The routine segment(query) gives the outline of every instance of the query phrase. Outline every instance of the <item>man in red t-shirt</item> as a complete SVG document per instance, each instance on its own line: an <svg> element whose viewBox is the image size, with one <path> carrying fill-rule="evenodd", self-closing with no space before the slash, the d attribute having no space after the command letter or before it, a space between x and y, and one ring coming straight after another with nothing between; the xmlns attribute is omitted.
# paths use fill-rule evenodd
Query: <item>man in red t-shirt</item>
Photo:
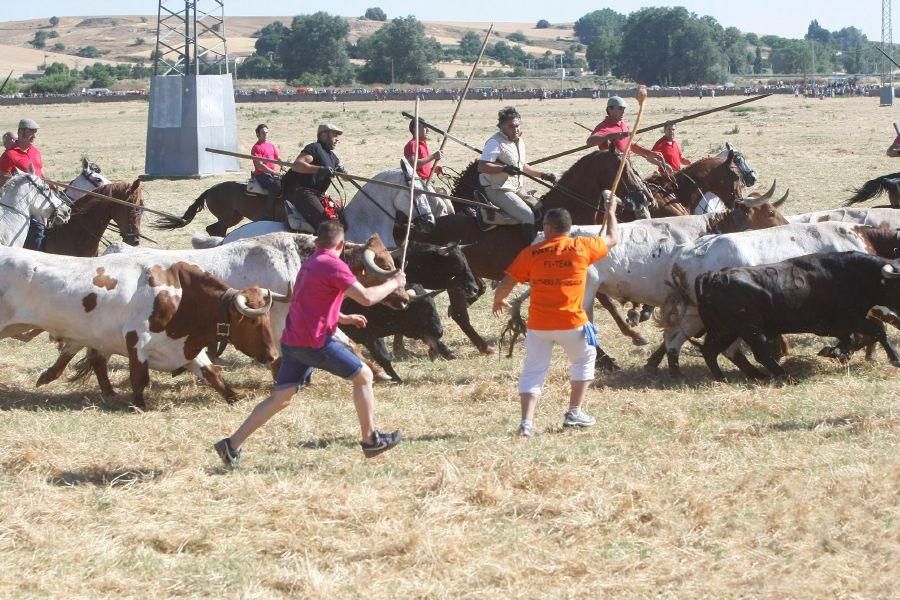
<svg viewBox="0 0 900 600"><path fill-rule="evenodd" d="M370 306L381 301L394 291L405 287L405 274L399 270L385 282L371 287L363 287L340 257L344 247L344 229L338 221L325 220L318 228L315 253L303 262L293 288L290 307L281 341L281 363L272 394L254 408L251 414L232 435L218 442L213 446L227 467L238 467L241 445L254 432L278 412L286 407L296 392L307 382L314 368L322 369L352 381L354 402L362 434L361 447L367 459L388 450L400 442L403 437L401 430L385 433L375 429L373 379L372 370L345 346L333 338L338 324L361 327L368 324L364 315L342 315L340 308L345 295L364 306Z"/></svg>
<svg viewBox="0 0 900 600"><path fill-rule="evenodd" d="M18 139L15 145L9 148L0 155L0 185L6 182L18 169L24 172L32 172L43 180L44 176L42 155L39 150L34 144L38 130L38 125L33 119L22 119L18 126ZM38 251L42 248L45 235L45 225L42 218L31 216L29 230L24 243L24 248Z"/></svg>
<svg viewBox="0 0 900 600"><path fill-rule="evenodd" d="M664 136L659 139L654 145L652 151L661 153L667 165L675 170L679 170L685 166L689 166L692 162L684 157L680 146L675 139L676 125L672 122L667 122L664 126ZM664 172L660 166L659 172Z"/></svg>
<svg viewBox="0 0 900 600"><path fill-rule="evenodd" d="M254 167L252 177L265 189L273 196L277 196L280 190L279 179L279 173L275 170L276 164L262 160L253 160ZM267 141L268 135L268 128L266 124L259 124L255 131L257 138L257 143L252 146L251 151L251 155L267 159L281 160L275 145Z"/></svg>
<svg viewBox="0 0 900 600"><path fill-rule="evenodd" d="M442 151L438 150L431 154L427 144L427 135L428 129L419 119L418 135L419 139L418 148L416 149L415 131L416 123L416 119L411 119L409 125L410 134L414 137L404 146L404 156L410 165L414 165L414 161L418 158L417 174L422 179L428 179L432 172L434 162L442 159Z"/></svg>
<svg viewBox="0 0 900 600"><path fill-rule="evenodd" d="M625 102L621 97L613 96L608 99L606 112L608 116L597 125L586 141L586 145L596 145L599 150L608 150L611 143L618 152L626 152L630 128L624 120L626 106ZM660 153L649 150L633 142L631 151L642 157L652 164L661 168L668 168L663 157Z"/></svg>
<svg viewBox="0 0 900 600"><path fill-rule="evenodd" d="M593 342L596 331L588 321L583 305L587 271L591 264L605 257L609 249L615 246L619 240L615 197L609 196L604 209L609 216L607 234L593 238L568 236L573 221L567 210L558 208L549 210L543 219L545 240L524 248L507 268L505 276L494 294L493 314L498 318L509 305L506 298L517 283L531 283L531 292L526 341L526 355L519 382L521 413L520 435L527 438L534 434L534 412L551 360L553 346L557 344L563 347L570 361L570 402L562 424L567 427L587 427L596 423L595 419L581 410L588 387L593 378L596 350Z"/></svg>

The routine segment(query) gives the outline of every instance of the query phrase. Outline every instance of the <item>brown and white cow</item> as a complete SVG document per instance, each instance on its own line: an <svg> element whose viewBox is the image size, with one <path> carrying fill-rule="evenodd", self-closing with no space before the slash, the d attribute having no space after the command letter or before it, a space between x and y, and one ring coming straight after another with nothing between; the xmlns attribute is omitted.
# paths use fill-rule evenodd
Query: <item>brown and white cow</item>
<svg viewBox="0 0 900 600"><path fill-rule="evenodd" d="M114 255L95 258L70 258L60 262L59 257L17 248L0 248L0 338L13 336L34 328L44 329L60 341L94 349L98 358L93 366L107 393L112 391L106 376L106 357L115 354L128 357L134 405L145 407L143 395L151 369L171 371L185 366L207 381L230 402L236 395L223 381L220 370L209 361L204 349L216 339L217 324L227 325L231 342L237 349L259 362L270 363L277 359L279 350L270 330L268 313L273 301L287 299L266 289L253 286L237 291L197 266L183 261L164 265L140 255Z"/></svg>

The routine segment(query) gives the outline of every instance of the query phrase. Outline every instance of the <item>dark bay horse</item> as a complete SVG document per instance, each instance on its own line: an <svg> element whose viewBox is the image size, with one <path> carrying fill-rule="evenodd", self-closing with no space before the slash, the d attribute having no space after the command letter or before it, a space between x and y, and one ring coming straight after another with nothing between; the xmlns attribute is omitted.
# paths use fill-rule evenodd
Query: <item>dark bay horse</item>
<svg viewBox="0 0 900 600"><path fill-rule="evenodd" d="M247 194L245 182L230 181L217 184L203 192L187 209L182 218L184 222L161 223L154 226L160 229L174 229L183 227L192 221L196 214L206 207L218 221L206 227L207 233L211 236L224 237L229 229L245 218L251 221L259 221L263 220L283 222L287 220L283 200L291 198L292 191L296 190L299 174L293 171L289 171L281 177L282 193L277 197Z"/></svg>
<svg viewBox="0 0 900 600"><path fill-rule="evenodd" d="M437 218L434 230L428 233L414 231L413 240L438 244L455 242L466 245L464 253L474 274L478 277L498 280L503 278L504 271L525 245L517 227L502 226L483 232L475 217L463 211ZM583 199L579 202L558 189L551 190L540 199L539 207L541 212L557 207L569 209L575 224L596 224L603 220L602 191L611 186L621 158L617 153L595 151L581 158L562 175L557 188L563 188ZM653 200L650 191L627 161L619 189L630 206L647 205ZM491 349L471 325L465 308L451 304L451 316L482 353L491 353ZM474 188L472 176L475 166L469 165L454 188L452 196L474 198ZM625 220L633 220L633 212L626 208ZM610 299L608 307L604 302L604 308L616 310ZM641 335L629 328L630 333L622 332L636 337ZM542 216L538 215L537 228L542 227ZM402 242L402 232L397 243Z"/></svg>
<svg viewBox="0 0 900 600"><path fill-rule="evenodd" d="M757 175L743 155L728 144L728 150L717 156L700 159L671 175L655 173L645 179L653 193L657 205L651 209L652 217L680 216L694 213L705 192L711 192L721 199L727 209L732 209L736 200L742 197L744 186L750 187L756 183Z"/></svg>
<svg viewBox="0 0 900 600"><path fill-rule="evenodd" d="M900 173L894 173L872 179L866 182L858 189L854 190L855 194L845 203L845 207L880 196L883 192L887 191L890 205L880 205L873 208L896 208L900 209Z"/></svg>
<svg viewBox="0 0 900 600"><path fill-rule="evenodd" d="M142 211L136 209L143 205L141 181L137 179L132 183L111 183L95 188L95 192L122 200L134 206L128 207L88 195L82 197L74 203L68 223L47 230L43 251L48 253L87 257L98 256L100 243L110 221L114 222L123 241L132 246L139 246L141 217Z"/></svg>

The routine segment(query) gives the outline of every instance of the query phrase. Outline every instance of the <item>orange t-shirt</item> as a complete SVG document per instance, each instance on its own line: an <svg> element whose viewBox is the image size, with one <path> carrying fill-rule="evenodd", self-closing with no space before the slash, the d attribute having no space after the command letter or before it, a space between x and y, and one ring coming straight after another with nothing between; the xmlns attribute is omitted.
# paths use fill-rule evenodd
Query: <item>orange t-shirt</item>
<svg viewBox="0 0 900 600"><path fill-rule="evenodd" d="M521 283L530 282L531 288L528 328L536 330L571 330L586 324L588 320L582 306L586 283L586 273L589 266L607 255L608 250L604 240L598 236L594 238L561 236L523 249L505 272Z"/></svg>

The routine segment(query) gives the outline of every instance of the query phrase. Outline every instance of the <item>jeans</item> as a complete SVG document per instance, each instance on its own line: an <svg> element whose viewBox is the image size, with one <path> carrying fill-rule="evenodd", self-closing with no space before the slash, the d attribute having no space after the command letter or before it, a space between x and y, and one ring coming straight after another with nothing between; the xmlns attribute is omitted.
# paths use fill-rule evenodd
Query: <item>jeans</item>
<svg viewBox="0 0 900 600"><path fill-rule="evenodd" d="M39 251L43 248L45 236L45 225L43 219L39 217L30 217L29 229L24 244L24 248Z"/></svg>

